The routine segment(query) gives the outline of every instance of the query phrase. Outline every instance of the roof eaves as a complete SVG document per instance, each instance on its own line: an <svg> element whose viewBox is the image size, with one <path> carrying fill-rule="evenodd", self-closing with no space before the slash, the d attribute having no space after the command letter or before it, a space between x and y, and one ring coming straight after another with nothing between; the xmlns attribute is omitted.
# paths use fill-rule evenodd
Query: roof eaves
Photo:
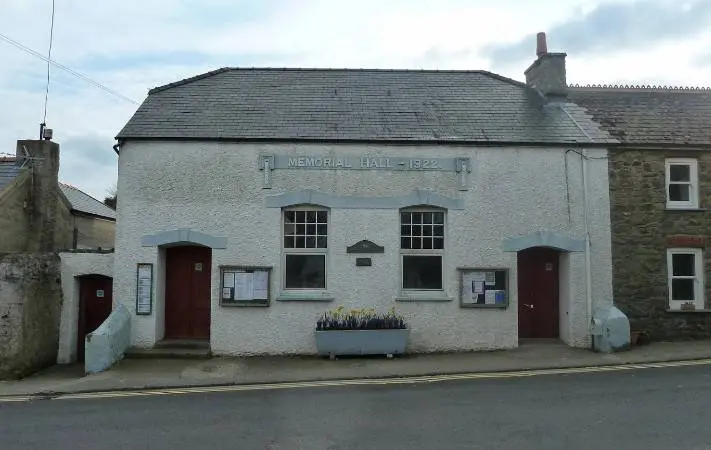
<svg viewBox="0 0 711 450"><path fill-rule="evenodd" d="M570 139L560 140L492 140L480 139L476 140L470 139L421 139L417 138L407 139L362 139L310 138L306 137L296 138L272 138L197 136L121 136L123 140L140 141L154 141L173 142L178 141L193 142L197 141L241 143L290 143L299 144L303 143L316 144L375 144L396 146L401 145L429 145L434 146L438 145L485 146L499 147L514 146L538 146L550 146L554 147L565 146L573 144L594 147L606 145L600 142L590 142L581 134L581 140Z"/></svg>
<svg viewBox="0 0 711 450"><path fill-rule="evenodd" d="M107 221L116 222L116 218L100 214L74 209L72 209L71 212L76 215L79 216L94 218L102 219Z"/></svg>

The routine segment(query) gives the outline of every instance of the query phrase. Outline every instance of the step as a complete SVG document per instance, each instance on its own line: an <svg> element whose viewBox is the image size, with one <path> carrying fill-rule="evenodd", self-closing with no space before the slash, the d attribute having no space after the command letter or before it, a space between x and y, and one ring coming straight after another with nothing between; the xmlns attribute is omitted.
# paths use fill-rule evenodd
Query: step
<svg viewBox="0 0 711 450"><path fill-rule="evenodd" d="M139 348L133 347L128 349L125 356L128 358L159 359L180 359L178 358L191 359L202 358L206 359L211 357L209 345L209 341L161 341L156 343L153 348Z"/></svg>
<svg viewBox="0 0 711 450"><path fill-rule="evenodd" d="M167 340L162 340L155 343L155 348L162 348L185 349L200 349L209 350L210 345L209 340L205 339L165 339Z"/></svg>

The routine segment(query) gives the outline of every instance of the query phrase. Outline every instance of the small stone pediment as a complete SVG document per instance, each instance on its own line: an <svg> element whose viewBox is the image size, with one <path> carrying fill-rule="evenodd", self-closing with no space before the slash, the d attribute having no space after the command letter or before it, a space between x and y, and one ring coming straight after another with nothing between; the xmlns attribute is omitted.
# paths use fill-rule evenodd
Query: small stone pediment
<svg viewBox="0 0 711 450"><path fill-rule="evenodd" d="M384 247L376 244L371 241L367 240L362 240L348 247L347 248L347 253L384 253Z"/></svg>

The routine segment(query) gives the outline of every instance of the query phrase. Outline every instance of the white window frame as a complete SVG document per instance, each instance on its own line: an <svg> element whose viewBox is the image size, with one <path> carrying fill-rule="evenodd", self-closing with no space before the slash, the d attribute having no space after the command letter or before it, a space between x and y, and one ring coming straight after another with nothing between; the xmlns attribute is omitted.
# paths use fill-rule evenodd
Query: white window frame
<svg viewBox="0 0 711 450"><path fill-rule="evenodd" d="M281 281L282 290L288 292L324 292L328 287L328 252L331 233L331 215L328 208L316 205L296 205L282 208L280 221L281 223L280 244L282 251L282 268L281 273L282 283ZM288 211L320 211L326 213L326 223L327 227L326 242L326 248L286 248L284 244L285 234L285 216ZM287 276L287 255L323 255L324 259L324 287L314 288L295 288L286 286Z"/></svg>
<svg viewBox="0 0 711 450"><path fill-rule="evenodd" d="M698 182L698 161L693 158L669 158L665 160L665 189L666 207L672 209L691 209L699 207ZM671 184L689 184L689 201L671 201L669 190ZM676 182L672 183L671 178L671 165L684 165L689 166L690 179L688 183L682 183Z"/></svg>
<svg viewBox="0 0 711 450"><path fill-rule="evenodd" d="M435 293L444 292L445 284L445 253L447 246L447 212L445 209L432 207L410 207L408 208L403 208L398 211L398 246L400 250L400 291L406 293ZM402 213L428 213L426 212L436 213L434 212L443 213L443 249L403 249L401 242L402 235L401 228L403 226L402 219ZM441 259L441 276L442 284L441 288L435 289L421 289L405 288L404 259L405 256L439 256Z"/></svg>
<svg viewBox="0 0 711 450"><path fill-rule="evenodd" d="M667 279L669 308L671 310L681 310L683 304L688 302L683 300L672 300L672 279L694 279L694 298L693 303L696 309L704 309L705 302L704 289L704 275L703 252L701 248L667 248L667 267L668 275ZM695 274L693 277L683 276L673 276L673 260L672 256L677 254L689 254L694 256L694 266Z"/></svg>

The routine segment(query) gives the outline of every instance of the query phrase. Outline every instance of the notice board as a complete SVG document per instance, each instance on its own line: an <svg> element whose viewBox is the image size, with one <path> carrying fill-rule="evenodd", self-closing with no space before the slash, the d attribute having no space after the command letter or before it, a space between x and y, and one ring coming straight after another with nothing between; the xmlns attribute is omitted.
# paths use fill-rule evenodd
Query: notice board
<svg viewBox="0 0 711 450"><path fill-rule="evenodd" d="M483 308L508 308L508 269L504 268L458 268L460 276L460 307Z"/></svg>
<svg viewBox="0 0 711 450"><path fill-rule="evenodd" d="M222 306L268 306L270 295L270 283L271 267L235 266L221 266L220 298Z"/></svg>

